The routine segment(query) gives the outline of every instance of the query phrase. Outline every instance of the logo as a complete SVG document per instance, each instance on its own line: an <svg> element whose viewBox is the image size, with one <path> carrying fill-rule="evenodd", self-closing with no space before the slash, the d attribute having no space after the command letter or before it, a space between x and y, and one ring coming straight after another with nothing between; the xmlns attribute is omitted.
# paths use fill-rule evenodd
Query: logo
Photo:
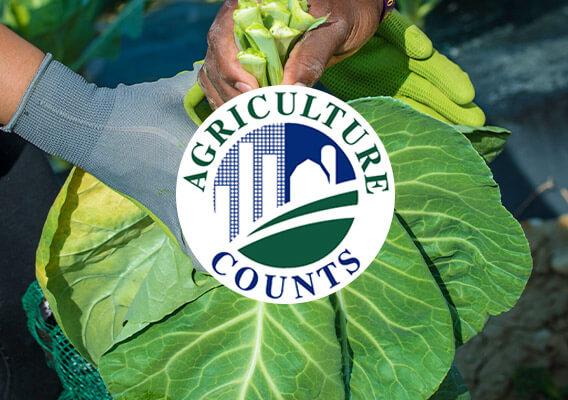
<svg viewBox="0 0 568 400"><path fill-rule="evenodd" d="M264 302L288 304L312 301L334 293L357 279L376 257L386 238L394 212L394 185L392 169L385 149L376 133L360 114L347 104L328 94L314 89L295 86L274 86L260 89L240 95L217 110L201 125L191 140L181 162L177 183L177 209L184 238L198 262L223 285L247 297Z"/></svg>

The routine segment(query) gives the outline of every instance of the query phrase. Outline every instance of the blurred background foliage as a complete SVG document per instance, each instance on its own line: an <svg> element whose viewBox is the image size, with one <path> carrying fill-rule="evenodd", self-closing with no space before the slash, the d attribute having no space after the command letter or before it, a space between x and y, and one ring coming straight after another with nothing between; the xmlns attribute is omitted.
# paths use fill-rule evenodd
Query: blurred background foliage
<svg viewBox="0 0 568 400"><path fill-rule="evenodd" d="M397 7L400 12L408 17L411 21L417 25L422 28L424 24L426 16L434 10L443 0L397 0Z"/></svg>
<svg viewBox="0 0 568 400"><path fill-rule="evenodd" d="M1 17L0 21L40 48L53 54L56 59L71 67L75 70L80 70L87 62L97 57L112 57L118 55L121 36L136 37L141 33L144 11L149 4L144 0L1 0L0 7Z"/></svg>
<svg viewBox="0 0 568 400"><path fill-rule="evenodd" d="M144 14L145 10L166 5L170 1L164 0L0 0L0 21L40 48L53 54L56 59L76 70L81 70L87 63L95 58L111 58L118 55L120 47L120 38L124 36L134 38L141 34ZM398 9L414 22L423 27L425 17L443 0L398 0ZM219 3L223 0L194 0L195 3Z"/></svg>

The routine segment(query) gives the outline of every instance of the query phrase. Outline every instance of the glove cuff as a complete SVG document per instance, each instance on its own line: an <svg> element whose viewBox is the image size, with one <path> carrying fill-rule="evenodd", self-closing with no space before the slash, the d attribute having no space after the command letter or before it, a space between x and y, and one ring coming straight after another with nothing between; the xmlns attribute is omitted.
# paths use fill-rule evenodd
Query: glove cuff
<svg viewBox="0 0 568 400"><path fill-rule="evenodd" d="M47 68L51 62L53 58L51 53L47 53L41 63L36 73L25 92L21 99L19 103L16 111L6 126L0 126L0 130L7 133L11 133L16 123L20 116L24 111L25 106L35 87L45 72Z"/></svg>
<svg viewBox="0 0 568 400"><path fill-rule="evenodd" d="M98 88L95 84L90 84L83 78L62 64L56 61L48 54L45 58L21 101L17 111L9 123L2 129L6 131L12 131L46 152L60 157L80 167L84 167L107 122L114 105L115 94L112 89Z"/></svg>

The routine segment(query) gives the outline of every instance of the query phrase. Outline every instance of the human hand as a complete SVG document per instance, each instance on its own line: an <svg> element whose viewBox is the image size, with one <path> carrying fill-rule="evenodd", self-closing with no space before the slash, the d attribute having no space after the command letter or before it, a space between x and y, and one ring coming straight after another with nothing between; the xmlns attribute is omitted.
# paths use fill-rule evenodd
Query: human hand
<svg viewBox="0 0 568 400"><path fill-rule="evenodd" d="M130 86L120 85L115 89L101 88L89 83L63 65L46 57L16 114L4 129L15 133L47 152L58 156L87 171L112 188L134 200L145 208L177 241L187 254L191 254L183 239L177 215L176 202L176 185L178 168L187 145L198 126L188 118L183 105L183 99L187 91L196 84L197 72L185 72L172 78Z"/></svg>
<svg viewBox="0 0 568 400"><path fill-rule="evenodd" d="M327 22L316 29L305 34L301 41L296 45L291 53L284 70L283 84L301 84L310 86L318 81L326 67L334 64L357 51L377 30L383 5L383 0L309 0L309 12L315 17L328 16ZM243 69L237 59L238 48L235 42L234 33L233 13L238 4L237 0L226 0L216 18L209 32L208 39L208 50L203 67L199 75L199 82L211 105L216 107L244 92L258 88L257 80Z"/></svg>
<svg viewBox="0 0 568 400"><path fill-rule="evenodd" d="M327 22L316 29L306 33L292 51L285 66L283 84L313 86L321 77L327 67L334 65L355 53L374 35L379 25L383 4L383 0L310 0L309 5L309 12L316 18L328 15Z"/></svg>
<svg viewBox="0 0 568 400"><path fill-rule="evenodd" d="M429 38L418 28L397 12L393 10L381 24L377 33L358 53L326 71L321 81L333 94L345 100L371 96L393 96L419 110L444 121L462 125L481 126L485 124L485 114L474 102L475 90L467 74L457 65L435 50Z"/></svg>
<svg viewBox="0 0 568 400"><path fill-rule="evenodd" d="M235 40L234 32L233 13L238 5L238 0L226 0L220 9L209 31L207 39L208 48L204 64L199 73L199 83L212 107L217 108L232 98L242 93L255 89L259 87L257 79L243 69L237 59L238 50Z"/></svg>

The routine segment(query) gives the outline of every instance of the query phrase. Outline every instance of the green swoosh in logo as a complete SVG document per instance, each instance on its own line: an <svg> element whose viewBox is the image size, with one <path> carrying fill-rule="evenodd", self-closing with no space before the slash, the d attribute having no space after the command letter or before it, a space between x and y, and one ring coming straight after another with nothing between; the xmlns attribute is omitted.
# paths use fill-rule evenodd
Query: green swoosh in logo
<svg viewBox="0 0 568 400"><path fill-rule="evenodd" d="M293 268L313 263L323 258L336 248L347 234L353 223L353 218L342 218L308 224L279 232L242 247L239 251L246 256L255 261L269 266L281 268ZM317 212L337 208L356 205L358 201L358 194L356 190L323 199L307 204L285 213L264 224L250 234L251 235L267 228L289 220Z"/></svg>

